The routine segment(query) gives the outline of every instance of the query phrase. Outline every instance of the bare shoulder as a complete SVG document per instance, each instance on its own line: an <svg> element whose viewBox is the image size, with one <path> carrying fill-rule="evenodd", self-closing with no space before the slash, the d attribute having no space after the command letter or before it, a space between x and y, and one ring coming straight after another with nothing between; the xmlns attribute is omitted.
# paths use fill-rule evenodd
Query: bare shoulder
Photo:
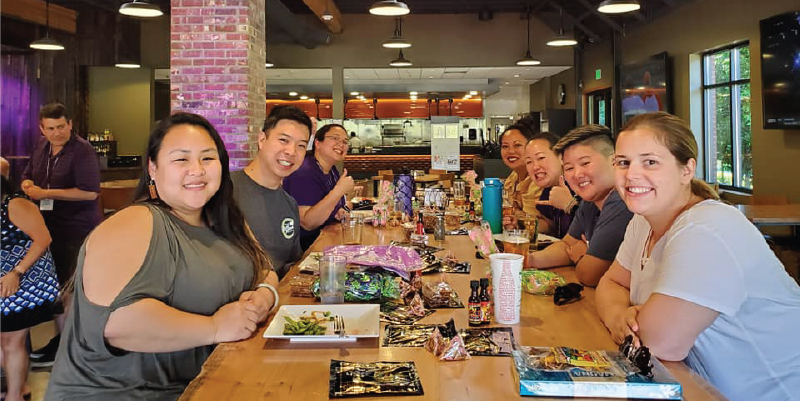
<svg viewBox="0 0 801 401"><path fill-rule="evenodd" d="M87 240L83 268L83 278L84 292L89 300L100 305L108 306L137 272L141 268L148 251L152 235L153 219L152 214L148 207L137 205L128 207L113 215L94 230Z"/></svg>

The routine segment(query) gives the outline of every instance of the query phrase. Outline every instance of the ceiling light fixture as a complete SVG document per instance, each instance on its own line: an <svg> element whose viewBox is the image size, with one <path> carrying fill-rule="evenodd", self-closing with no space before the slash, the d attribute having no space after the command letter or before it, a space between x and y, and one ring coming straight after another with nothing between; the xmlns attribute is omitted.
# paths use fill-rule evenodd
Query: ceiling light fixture
<svg viewBox="0 0 801 401"><path fill-rule="evenodd" d="M603 0L599 5L597 9L600 12L610 14L617 14L629 12L639 10L641 7L638 0Z"/></svg>
<svg viewBox="0 0 801 401"><path fill-rule="evenodd" d="M134 17L149 18L159 17L163 15L163 13L158 5L152 4L145 0L133 0L135 1L122 4L119 9L119 13L125 15Z"/></svg>
<svg viewBox="0 0 801 401"><path fill-rule="evenodd" d="M139 63L131 62L119 62L115 64L115 67L119 68L128 69L137 69L141 67Z"/></svg>
<svg viewBox="0 0 801 401"><path fill-rule="evenodd" d="M399 54L398 58L395 59L390 62L389 65L395 67L406 67L411 66L413 65L411 61L407 59L405 59L402 50L399 50Z"/></svg>
<svg viewBox="0 0 801 401"><path fill-rule="evenodd" d="M386 48L396 48L400 49L404 48L408 48L412 46L412 44L403 38L402 29L402 19L397 16L395 24L395 30L392 38L384 42L382 46Z"/></svg>
<svg viewBox="0 0 801 401"><path fill-rule="evenodd" d="M326 4L325 5L325 10L321 17L324 21L330 21L334 19L334 17L329 10L328 4L330 0L324 0Z"/></svg>
<svg viewBox="0 0 801 401"><path fill-rule="evenodd" d="M287 94L290 96L297 96L298 94L297 92L293 91L292 91Z"/></svg>
<svg viewBox="0 0 801 401"><path fill-rule="evenodd" d="M473 96L478 95L478 91L470 91L469 94Z"/></svg>
<svg viewBox="0 0 801 401"><path fill-rule="evenodd" d="M302 100L305 100L309 98L307 95L304 95L300 96L301 101Z"/></svg>
<svg viewBox="0 0 801 401"><path fill-rule="evenodd" d="M64 50L64 45L56 39L50 37L49 16L49 1L46 1L45 7L46 9L46 33L44 38L34 41L30 43L29 47L38 50L47 50L51 51Z"/></svg>
<svg viewBox="0 0 801 401"><path fill-rule="evenodd" d="M419 95L418 94L418 92L416 91L410 91L409 94L413 96Z"/></svg>
<svg viewBox="0 0 801 401"><path fill-rule="evenodd" d="M267 68L271 68L275 66L274 63L272 63L268 58L265 63L265 67Z"/></svg>
<svg viewBox="0 0 801 401"><path fill-rule="evenodd" d="M370 14L382 16L397 16L406 15L410 13L409 7L403 2L395 0L382 0L384 1L379 1L373 4L369 10Z"/></svg>
<svg viewBox="0 0 801 401"><path fill-rule="evenodd" d="M556 37L548 41L545 45L557 47L568 46L572 46L577 45L578 42L572 37L566 35L563 26L563 9L560 5L560 24L559 31Z"/></svg>
<svg viewBox="0 0 801 401"><path fill-rule="evenodd" d="M530 9L527 8L527 13L526 17L527 23L527 50L523 58L518 60L515 64L522 66L538 65L542 63L538 60L534 59L530 51Z"/></svg>
<svg viewBox="0 0 801 401"><path fill-rule="evenodd" d="M354 96L358 96L359 94L359 92L354 91L349 93L351 94L349 95Z"/></svg>

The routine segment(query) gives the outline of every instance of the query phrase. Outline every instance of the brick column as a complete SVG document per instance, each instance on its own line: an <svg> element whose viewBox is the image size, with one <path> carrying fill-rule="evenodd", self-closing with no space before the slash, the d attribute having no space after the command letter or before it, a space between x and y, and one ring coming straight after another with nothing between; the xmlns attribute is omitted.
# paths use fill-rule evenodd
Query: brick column
<svg viewBox="0 0 801 401"><path fill-rule="evenodd" d="M171 110L176 111L185 111L203 115L216 127L227 146L231 170L239 170L246 166L257 150L257 138L265 117L266 86L265 51L265 0L171 0L171 44L170 48L171 72Z"/></svg>

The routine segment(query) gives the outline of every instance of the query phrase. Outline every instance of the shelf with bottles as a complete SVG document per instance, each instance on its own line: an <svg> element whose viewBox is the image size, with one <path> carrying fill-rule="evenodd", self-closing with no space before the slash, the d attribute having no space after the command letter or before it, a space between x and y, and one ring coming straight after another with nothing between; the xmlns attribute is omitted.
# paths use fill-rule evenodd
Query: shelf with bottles
<svg viewBox="0 0 801 401"><path fill-rule="evenodd" d="M111 159L117 157L117 141L111 140L101 140L99 141L90 141L96 152L98 156L105 157Z"/></svg>

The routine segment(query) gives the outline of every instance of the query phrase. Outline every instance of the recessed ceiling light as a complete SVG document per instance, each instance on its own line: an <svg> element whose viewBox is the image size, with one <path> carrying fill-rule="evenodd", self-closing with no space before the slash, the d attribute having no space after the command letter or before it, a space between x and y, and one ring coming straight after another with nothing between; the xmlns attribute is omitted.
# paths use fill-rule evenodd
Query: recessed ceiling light
<svg viewBox="0 0 801 401"><path fill-rule="evenodd" d="M508 85L511 83L507 81L506 80L505 84Z"/></svg>
<svg viewBox="0 0 801 401"><path fill-rule="evenodd" d="M429 79L433 79L433 76L428 76Z"/></svg>
<svg viewBox="0 0 801 401"><path fill-rule="evenodd" d="M141 67L139 63L131 62L120 62L115 64L115 67L119 68L128 69L137 69Z"/></svg>
<svg viewBox="0 0 801 401"><path fill-rule="evenodd" d="M301 101L302 100L304 100L308 99L308 96L307 95L304 95L300 96Z"/></svg>
<svg viewBox="0 0 801 401"><path fill-rule="evenodd" d="M519 78L520 76L520 74L514 74L515 79L516 78Z"/></svg>
<svg viewBox="0 0 801 401"><path fill-rule="evenodd" d="M287 94L290 96L297 96L298 94L297 92L293 91L292 91Z"/></svg>
<svg viewBox="0 0 801 401"><path fill-rule="evenodd" d="M478 95L478 91L470 91L469 94L472 95Z"/></svg>
<svg viewBox="0 0 801 401"><path fill-rule="evenodd" d="M418 95L418 92L416 91L410 91L409 94L412 95Z"/></svg>
<svg viewBox="0 0 801 401"><path fill-rule="evenodd" d="M396 0L382 0L384 1L379 1L373 4L369 10L370 14L384 16L399 16L409 14L410 11L408 6L404 3Z"/></svg>
<svg viewBox="0 0 801 401"><path fill-rule="evenodd" d="M359 94L359 92L355 91L349 93L351 94L349 95L354 96L358 96Z"/></svg>
<svg viewBox="0 0 801 401"><path fill-rule="evenodd" d="M313 98L308 98L308 101L315 101L315 99Z"/></svg>

